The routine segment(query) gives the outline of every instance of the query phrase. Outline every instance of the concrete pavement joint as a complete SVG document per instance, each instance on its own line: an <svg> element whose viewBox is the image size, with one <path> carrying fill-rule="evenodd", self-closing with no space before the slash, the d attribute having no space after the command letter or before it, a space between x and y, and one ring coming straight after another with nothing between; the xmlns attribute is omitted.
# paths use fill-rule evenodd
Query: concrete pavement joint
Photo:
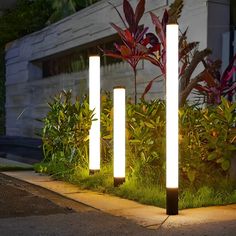
<svg viewBox="0 0 236 236"><path fill-rule="evenodd" d="M151 224L153 225L143 226L144 227L148 229L154 230L158 230L160 228L160 224Z"/></svg>
<svg viewBox="0 0 236 236"><path fill-rule="evenodd" d="M157 229L160 229L165 223L169 218L171 216L168 215L165 220L161 223Z"/></svg>
<svg viewBox="0 0 236 236"><path fill-rule="evenodd" d="M161 228L164 223L168 220L169 216L167 216L163 221L162 223L158 224L152 224L144 225L145 228L151 229L155 230L153 229L157 230Z"/></svg>

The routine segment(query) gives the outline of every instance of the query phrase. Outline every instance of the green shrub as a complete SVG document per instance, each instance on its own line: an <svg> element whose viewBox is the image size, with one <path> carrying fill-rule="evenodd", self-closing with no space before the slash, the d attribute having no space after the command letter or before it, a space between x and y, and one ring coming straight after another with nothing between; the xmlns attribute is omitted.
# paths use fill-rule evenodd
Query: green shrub
<svg viewBox="0 0 236 236"><path fill-rule="evenodd" d="M222 178L228 178L230 165L232 156L232 152L236 149L234 143L236 137L232 127L235 123L236 115L234 112L236 104L231 104L222 97L222 102L219 106L202 109L196 106L186 106L180 109L179 113L180 175L180 182L182 187L190 186L196 189L205 184L212 186L217 186ZM126 139L127 175L140 184L147 185L153 185L157 184L164 188L165 184L165 102L159 100L149 101L150 102L142 101L136 104L127 103L126 126ZM102 95L102 111L101 115L102 139L102 160L112 165L112 134L113 130L112 121L113 112L112 107L112 100L109 92Z"/></svg>
<svg viewBox="0 0 236 236"><path fill-rule="evenodd" d="M101 153L102 163L106 164L107 163L112 163L113 147L112 136L113 138L113 125L112 121L113 113L113 108L112 110L113 104L110 92L104 92L101 97L101 114L100 118L101 122Z"/></svg>
<svg viewBox="0 0 236 236"><path fill-rule="evenodd" d="M43 133L42 137L45 162L49 162L51 166L55 165L59 167L54 169L60 169L62 174L64 167L66 171L72 169L79 165L82 168L88 168L88 147L89 131L93 115L89 108L88 99L84 98L81 102L77 97L75 102L72 104L72 97L71 91L64 91L57 96L53 100L49 105L50 110L44 120L43 119L44 124Z"/></svg>
<svg viewBox="0 0 236 236"><path fill-rule="evenodd" d="M165 102L160 100L148 101L142 101L135 105L127 101L126 124L126 183L118 189L113 188L112 168L113 164L113 143L112 139L113 133L113 105L111 94L107 92L102 94L101 125L101 172L93 176L88 175L88 135L93 115L89 108L87 97L81 101L71 102L71 92L64 91L49 104L50 110L47 116L44 120L43 139L45 159L50 164L37 166L38 171L50 173L57 177L78 184L84 188L90 188L105 192L111 192L121 196L147 203L164 206L165 178ZM222 103L216 107L201 108L194 106L184 106L179 111L179 149L180 159L179 163L180 179L180 192L181 208L213 204L222 204L226 195L226 202L234 201L235 195L230 194L235 190L235 181L231 181L229 177L229 170L232 157L232 152L236 149L234 144L236 136L233 128L236 117L235 111L236 105L222 99ZM191 202L191 196L200 196ZM161 193L159 197L155 198L157 192ZM136 189L137 185L142 191Z"/></svg>
<svg viewBox="0 0 236 236"><path fill-rule="evenodd" d="M165 106L164 101L156 100L148 103L144 101L138 104L127 103L126 122L126 158L127 174L143 184L162 184L165 180L165 172L164 174L165 166L164 156L165 148ZM113 127L113 107L111 94L106 92L102 96L101 128L102 158L102 163L109 163L112 165L113 145L112 147Z"/></svg>
<svg viewBox="0 0 236 236"><path fill-rule="evenodd" d="M135 104L127 104L127 164L130 169L131 174L136 180L144 185L149 184L147 185L154 184L163 185L165 182L165 136L165 102L158 100L148 102L142 101L141 103Z"/></svg>
<svg viewBox="0 0 236 236"><path fill-rule="evenodd" d="M180 171L181 181L183 185L191 185L195 187L199 187L205 184L212 186L217 186L222 178L229 178L229 171L231 160L233 156L232 153L236 148L234 143L235 141L235 133L233 128L236 118L235 110L236 104L231 104L222 97L222 103L218 106L214 107L210 107L203 109L195 107L185 107L180 110Z"/></svg>

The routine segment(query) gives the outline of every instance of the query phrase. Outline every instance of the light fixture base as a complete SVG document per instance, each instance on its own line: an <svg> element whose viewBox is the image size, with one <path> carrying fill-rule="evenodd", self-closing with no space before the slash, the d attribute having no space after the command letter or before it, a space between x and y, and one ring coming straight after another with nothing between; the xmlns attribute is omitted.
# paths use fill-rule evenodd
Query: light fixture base
<svg viewBox="0 0 236 236"><path fill-rule="evenodd" d="M95 173L99 173L101 171L99 170L89 170L89 175L94 175Z"/></svg>
<svg viewBox="0 0 236 236"><path fill-rule="evenodd" d="M114 177L114 187L117 187L121 185L125 182L125 177Z"/></svg>
<svg viewBox="0 0 236 236"><path fill-rule="evenodd" d="M178 215L178 188L167 188L166 191L166 214L169 215Z"/></svg>

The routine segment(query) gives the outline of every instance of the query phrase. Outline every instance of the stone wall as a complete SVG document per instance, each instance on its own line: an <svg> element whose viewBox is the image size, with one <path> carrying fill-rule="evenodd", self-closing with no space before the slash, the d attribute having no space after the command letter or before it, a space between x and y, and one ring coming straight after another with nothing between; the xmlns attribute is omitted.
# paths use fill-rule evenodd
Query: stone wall
<svg viewBox="0 0 236 236"><path fill-rule="evenodd" d="M41 118L47 113L47 101L62 89L73 89L74 95L82 95L88 88L88 71L83 71L78 73L64 74L47 78L42 78L42 67L34 62L39 61L62 52L75 48L82 47L87 44L95 42L112 35L116 32L109 24L109 22L114 22L122 27L122 23L119 18L115 10L105 0L97 3L81 11L39 31L8 44L6 48L6 134L33 137L42 124L41 124L34 119ZM200 48L206 48L209 39L208 30L208 8L212 4L207 4L207 0L186 0L181 19L180 20L180 27L182 31L189 25L188 35L190 40L201 41ZM126 63L120 63L104 67L101 72L102 89L107 90L112 90L113 86L120 85L126 85L128 96L133 97L133 76L131 68ZM139 95L141 95L148 81L159 74L157 68L146 62L142 62L138 67L138 89ZM143 22L153 30L153 26L148 12L152 11L161 16L164 8L174 1L162 0L148 0L146 6L146 10ZM147 98L156 98L164 96L164 83L159 79L153 86ZM111 2L121 10L123 0L112 0ZM137 0L130 1L136 6ZM225 4L227 7L227 0L222 0ZM221 47L220 42L217 41L217 45ZM216 34L221 35L220 29Z"/></svg>

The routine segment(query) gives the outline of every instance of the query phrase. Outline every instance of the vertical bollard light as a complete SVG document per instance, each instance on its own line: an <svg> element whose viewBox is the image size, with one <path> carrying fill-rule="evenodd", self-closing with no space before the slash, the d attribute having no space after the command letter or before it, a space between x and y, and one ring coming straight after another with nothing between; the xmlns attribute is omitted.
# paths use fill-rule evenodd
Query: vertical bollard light
<svg viewBox="0 0 236 236"><path fill-rule="evenodd" d="M178 213L178 163L178 104L179 98L178 71L178 25L174 24L169 24L171 25L167 25L166 34L166 196L166 213L169 215L177 215Z"/></svg>
<svg viewBox="0 0 236 236"><path fill-rule="evenodd" d="M113 107L114 111L113 128L113 144L114 156L113 154L114 162L114 186L116 187L120 185L125 182L125 154L126 156L125 149L125 117L126 112L125 95L125 88L123 87L115 87L113 90Z"/></svg>
<svg viewBox="0 0 236 236"><path fill-rule="evenodd" d="M95 114L93 118L97 120L93 121L92 120L91 130L90 128L89 135L89 172L90 174L94 174L95 172L100 170L100 57L98 56L90 56L89 59L89 106L90 110L94 110Z"/></svg>

